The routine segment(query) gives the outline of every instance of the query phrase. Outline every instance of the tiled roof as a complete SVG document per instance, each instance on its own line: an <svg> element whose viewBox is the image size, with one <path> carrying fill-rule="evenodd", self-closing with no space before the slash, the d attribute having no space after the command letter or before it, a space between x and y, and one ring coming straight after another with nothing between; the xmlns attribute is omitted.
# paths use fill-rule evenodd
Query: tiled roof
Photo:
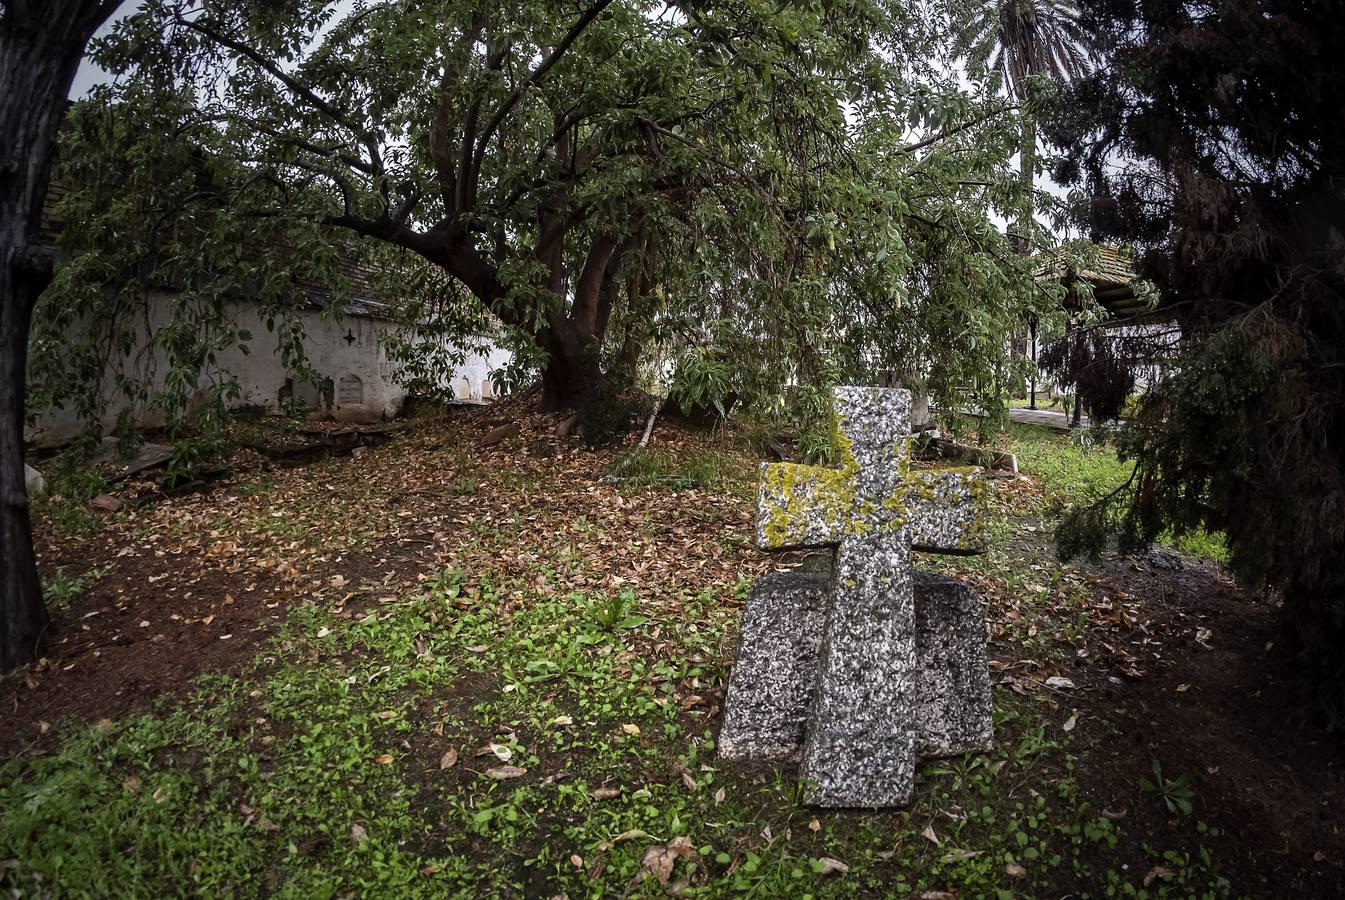
<svg viewBox="0 0 1345 900"><path fill-rule="evenodd" d="M1115 318L1131 318L1143 315L1150 311L1145 302L1135 295L1132 284L1140 278L1133 254L1123 248L1109 244L1094 244L1092 248L1094 258L1086 267L1076 268L1069 263L1063 247L1037 254L1041 264L1036 276L1039 280L1062 280L1067 284L1077 281L1085 281L1092 285L1095 299Z"/></svg>

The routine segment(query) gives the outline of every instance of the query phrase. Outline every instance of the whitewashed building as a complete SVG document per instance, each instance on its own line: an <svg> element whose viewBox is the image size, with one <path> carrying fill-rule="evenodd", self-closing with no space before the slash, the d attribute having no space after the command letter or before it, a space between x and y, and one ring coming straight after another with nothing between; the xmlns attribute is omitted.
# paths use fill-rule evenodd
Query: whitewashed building
<svg viewBox="0 0 1345 900"><path fill-rule="evenodd" d="M379 314L378 306L354 300L341 317L325 314L319 302L312 302L296 314L303 328L306 359L316 376L311 381L295 380L280 361L277 337L267 330L256 303L241 301L231 305L234 321L252 335L246 354L238 345L218 353L214 368L202 373L197 398L207 397L211 385L228 375L238 379L241 395L234 405L264 414L281 413L290 397L302 400L311 417L368 424L389 419L399 414L408 394L385 347L385 339L399 333L403 326ZM147 380L157 388L163 385L164 371L150 344L149 335L172 321L175 296L167 292L150 297L149 313L137 346L123 358L110 361L102 387L103 429L111 429L122 412L130 407L136 425L150 430L167 424L163 411L152 407L133 408L117 389L116 372ZM455 371L443 373L444 383L460 401L483 401L493 398L491 375L511 358L509 352L490 345L489 351L471 353ZM26 441L39 446L59 445L73 439L86 425L72 408L42 410L25 434Z"/></svg>

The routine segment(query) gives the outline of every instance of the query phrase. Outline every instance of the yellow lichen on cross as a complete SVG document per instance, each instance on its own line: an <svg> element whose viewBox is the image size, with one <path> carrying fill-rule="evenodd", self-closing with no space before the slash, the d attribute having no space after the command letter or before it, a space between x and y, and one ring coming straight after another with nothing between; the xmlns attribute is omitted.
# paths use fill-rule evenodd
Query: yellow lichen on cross
<svg viewBox="0 0 1345 900"><path fill-rule="evenodd" d="M909 395L903 391L836 388L832 413L832 454L836 468L784 463L763 464L760 471L757 540L764 550L836 545L847 537L897 531L910 525L909 540L919 549L959 553L978 552L984 544L984 484L977 468L909 472Z"/></svg>

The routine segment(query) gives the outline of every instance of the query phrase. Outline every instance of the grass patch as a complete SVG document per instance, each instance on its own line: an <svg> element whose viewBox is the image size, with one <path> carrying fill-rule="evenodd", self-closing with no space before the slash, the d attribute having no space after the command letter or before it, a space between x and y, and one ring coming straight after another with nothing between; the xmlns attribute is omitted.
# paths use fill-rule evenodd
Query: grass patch
<svg viewBox="0 0 1345 900"><path fill-rule="evenodd" d="M738 455L707 449L682 452L657 448L636 448L625 451L616 458L609 475L620 480L623 485L637 488L660 487L676 490L701 489L742 493L749 490L748 484L755 476L755 470Z"/></svg>
<svg viewBox="0 0 1345 900"><path fill-rule="evenodd" d="M1052 506L1086 503L1104 496L1125 482L1131 471L1131 464L1120 461L1112 445L1085 440L1087 432L1064 434L1043 427L1014 423L1010 430L1011 450L1017 456L1021 470L1037 478L1042 489L1042 504L1035 512L1043 513Z"/></svg>
<svg viewBox="0 0 1345 900"><path fill-rule="evenodd" d="M1133 464L1121 461L1111 443L1099 442L1089 430L1063 434L1043 427L1013 423L1010 433L1010 448L1017 455L1021 471L1037 478L1042 489L1040 501L1018 510L1022 514L1052 516L1061 508L1093 502L1119 487L1130 477ZM1228 551L1223 534L1196 529L1177 536L1169 531L1159 537L1159 543L1176 549L1189 557L1208 559L1224 565L1228 559Z"/></svg>
<svg viewBox="0 0 1345 900"><path fill-rule="evenodd" d="M497 583L487 573L446 572L395 603L346 619L311 605L295 610L282 633L241 677L205 677L189 702L120 722L64 726L57 752L0 763L0 886L19 893L71 896L611 896L664 896L669 888L702 896L916 896L942 890L975 897L1059 893L1061 885L1094 884L1103 892L1138 890L1143 873L1115 868L1109 861L1122 829L1079 797L1069 736L1037 716L1034 703L1004 690L996 694L997 751L927 765L916 805L902 813L830 813L803 808L792 772L728 767L716 758L710 706L723 681L731 612L720 591L688 596L678 620L656 623L633 590L613 596L549 593L543 568L533 578ZM1218 891L1222 883L1210 860L1167 865L1175 874L1152 895Z"/></svg>

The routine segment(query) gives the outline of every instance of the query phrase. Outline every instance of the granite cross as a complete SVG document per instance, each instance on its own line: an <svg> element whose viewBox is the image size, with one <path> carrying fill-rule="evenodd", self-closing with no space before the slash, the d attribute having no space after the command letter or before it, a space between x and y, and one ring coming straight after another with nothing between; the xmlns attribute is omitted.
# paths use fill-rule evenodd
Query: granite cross
<svg viewBox="0 0 1345 900"><path fill-rule="evenodd" d="M836 546L830 600L800 768L812 804L833 807L877 807L907 804L913 791L919 709L915 613L910 562L911 549L958 553L979 552L983 544L982 482L977 469L910 471L910 393L899 389L837 387L833 397L832 468L783 463L762 465L756 538L763 549Z"/></svg>

